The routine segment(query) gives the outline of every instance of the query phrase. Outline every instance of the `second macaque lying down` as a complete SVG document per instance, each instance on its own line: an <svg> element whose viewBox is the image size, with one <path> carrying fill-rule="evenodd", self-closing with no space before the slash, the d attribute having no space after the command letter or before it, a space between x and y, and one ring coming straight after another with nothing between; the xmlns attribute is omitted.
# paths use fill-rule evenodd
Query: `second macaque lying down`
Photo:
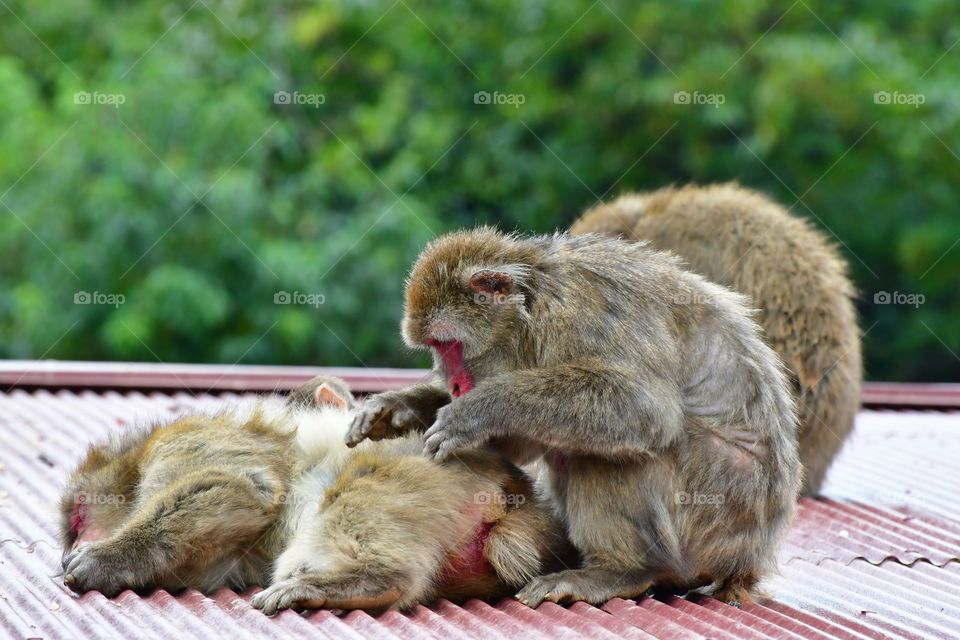
<svg viewBox="0 0 960 640"><path fill-rule="evenodd" d="M495 597L512 594L532 577L555 568L571 555L560 524L534 493L530 480L498 455L478 450L441 464L422 458L423 441L419 435L348 449L342 441L353 416L353 402L345 385L337 379L317 379L294 392L288 401L273 396L244 402L215 414L196 413L144 430L122 432L109 443L93 446L69 480L61 502L64 583L76 592L98 590L111 597L128 588L138 590L196 588L207 592L225 586L240 589L257 584L270 586L255 596L251 604L269 614L285 608L400 609L437 598Z"/></svg>

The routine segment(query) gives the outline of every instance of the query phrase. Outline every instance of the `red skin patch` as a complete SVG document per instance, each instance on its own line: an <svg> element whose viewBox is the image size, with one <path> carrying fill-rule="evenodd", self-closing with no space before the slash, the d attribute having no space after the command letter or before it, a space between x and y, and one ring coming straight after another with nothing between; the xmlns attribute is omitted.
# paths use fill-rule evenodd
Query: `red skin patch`
<svg viewBox="0 0 960 640"><path fill-rule="evenodd" d="M75 536L72 549L76 549L106 537L106 532L95 526L91 526L88 510L88 505L83 502L81 497L80 501L75 503L69 519L71 534Z"/></svg>
<svg viewBox="0 0 960 640"><path fill-rule="evenodd" d="M435 349L442 360L446 371L449 391L454 398L458 398L472 390L475 386L474 379L466 367L463 360L463 344L458 341L451 341L443 342L435 340L430 340L426 344Z"/></svg>
<svg viewBox="0 0 960 640"><path fill-rule="evenodd" d="M439 581L441 585L457 585L494 574L493 568L484 556L484 550L494 523L481 522L477 527L472 538L459 552L449 558L446 565L440 574Z"/></svg>
<svg viewBox="0 0 960 640"><path fill-rule="evenodd" d="M72 512L70 516L70 532L78 537L86 527L87 513L87 505L81 502L79 502L74 504Z"/></svg>

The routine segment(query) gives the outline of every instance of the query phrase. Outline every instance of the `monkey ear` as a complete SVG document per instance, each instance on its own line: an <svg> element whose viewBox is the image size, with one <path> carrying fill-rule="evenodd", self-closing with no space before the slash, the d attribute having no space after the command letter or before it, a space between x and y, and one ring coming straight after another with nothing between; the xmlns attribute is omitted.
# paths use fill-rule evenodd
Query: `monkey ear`
<svg viewBox="0 0 960 640"><path fill-rule="evenodd" d="M314 401L317 406L331 406L341 410L347 410L351 404L351 400L343 397L326 384L322 384L315 389L314 396Z"/></svg>
<svg viewBox="0 0 960 640"><path fill-rule="evenodd" d="M513 284L513 277L508 273L504 271L485 270L475 271L468 281L468 287L475 293L500 294L506 295L511 291Z"/></svg>

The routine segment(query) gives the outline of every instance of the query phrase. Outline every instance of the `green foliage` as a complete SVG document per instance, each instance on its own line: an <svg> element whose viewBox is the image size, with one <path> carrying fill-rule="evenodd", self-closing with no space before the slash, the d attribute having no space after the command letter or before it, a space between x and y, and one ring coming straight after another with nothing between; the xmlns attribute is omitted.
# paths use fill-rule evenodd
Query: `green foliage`
<svg viewBox="0 0 960 640"><path fill-rule="evenodd" d="M34 0L0 5L0 307L0 357L370 365L424 364L402 349L397 332L405 270L425 241L444 230L487 222L530 232L562 228L599 198L674 183L734 180L764 190L826 230L846 254L859 289L869 378L897 380L958 379L960 232L956 186L960 181L960 47L953 0L770 3L753 0L660 2L515 0L276 2ZM924 304L875 304L876 292L923 294ZM477 104L477 91L499 96L500 104ZM73 302L77 292L90 292L92 305ZM875 92L891 94L890 104L875 103ZM277 91L290 93L290 103L275 102ZM689 104L677 103L677 91L691 95Z"/></svg>

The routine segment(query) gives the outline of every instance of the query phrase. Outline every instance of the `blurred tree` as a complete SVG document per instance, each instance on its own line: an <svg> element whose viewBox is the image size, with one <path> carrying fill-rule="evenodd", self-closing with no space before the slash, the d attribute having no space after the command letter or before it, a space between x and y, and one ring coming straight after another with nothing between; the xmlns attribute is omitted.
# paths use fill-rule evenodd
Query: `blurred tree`
<svg viewBox="0 0 960 640"><path fill-rule="evenodd" d="M111 2L88 0L7 1L0 13L0 236L0 357L410 366L425 363L402 350L398 334L403 275L423 243L444 230L486 222L529 232L561 228L598 199L672 183L734 180L765 191L825 230L844 251L859 289L869 378L899 380L960 380L960 299L954 294L960 261L960 137L960 48L953 1L832 3L825 0L773 3L752 0L667 2L506 0L296 2Z"/></svg>

